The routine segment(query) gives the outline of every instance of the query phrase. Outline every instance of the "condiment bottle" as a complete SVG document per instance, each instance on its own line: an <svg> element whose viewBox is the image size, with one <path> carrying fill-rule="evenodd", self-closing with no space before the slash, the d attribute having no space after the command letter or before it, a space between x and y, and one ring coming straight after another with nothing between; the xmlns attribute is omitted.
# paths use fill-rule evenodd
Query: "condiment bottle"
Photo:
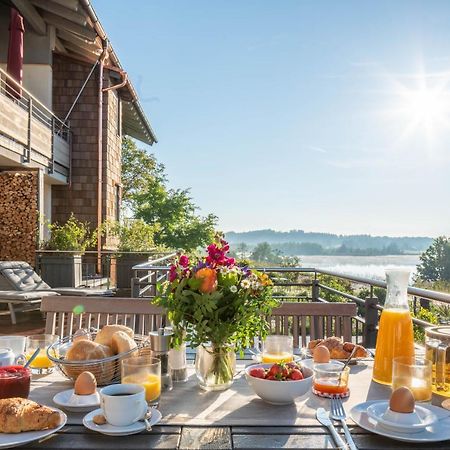
<svg viewBox="0 0 450 450"><path fill-rule="evenodd" d="M156 331L149 332L149 344L151 356L157 358L161 361L161 385L163 390L171 390L173 386L170 372L169 361L169 356L170 344L173 333L169 328L160 328Z"/></svg>

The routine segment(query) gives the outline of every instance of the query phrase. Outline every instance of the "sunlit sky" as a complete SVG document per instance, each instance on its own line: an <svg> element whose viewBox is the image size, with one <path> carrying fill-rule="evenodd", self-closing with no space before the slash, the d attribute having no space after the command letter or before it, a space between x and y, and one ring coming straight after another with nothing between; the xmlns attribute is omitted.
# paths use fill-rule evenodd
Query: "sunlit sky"
<svg viewBox="0 0 450 450"><path fill-rule="evenodd" d="M125 1L93 0L96 10L123 65L133 81L159 140L150 150L165 164L172 187L189 188L202 214L213 213L219 217L219 227L225 231L270 228L280 230L299 229L340 233L368 233L380 235L450 235L450 4L449 0L305 1L129 0Z"/></svg>

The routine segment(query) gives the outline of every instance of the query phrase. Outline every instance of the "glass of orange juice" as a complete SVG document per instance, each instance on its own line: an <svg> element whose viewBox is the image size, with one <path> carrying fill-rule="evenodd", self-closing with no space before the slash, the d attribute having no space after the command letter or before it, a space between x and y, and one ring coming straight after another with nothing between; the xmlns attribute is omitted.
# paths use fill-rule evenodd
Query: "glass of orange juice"
<svg viewBox="0 0 450 450"><path fill-rule="evenodd" d="M159 359L148 356L141 356L139 357L132 357L122 360L121 365L121 382L124 384L137 384L142 386L145 390L146 400L149 405L158 405L161 392L161 362Z"/></svg>
<svg viewBox="0 0 450 450"><path fill-rule="evenodd" d="M272 363L289 362L293 360L293 336L277 335L269 335L262 344L261 361L263 363Z"/></svg>
<svg viewBox="0 0 450 450"><path fill-rule="evenodd" d="M432 396L432 362L420 355L410 357L398 357L393 359L393 382L392 389L394 390L402 386L410 388L417 402L426 402L431 400Z"/></svg>
<svg viewBox="0 0 450 450"><path fill-rule="evenodd" d="M29 366L33 374L47 374L53 372L53 364L48 357L47 352L48 347L54 343L59 339L60 336L48 334L41 334L28 336L26 340L25 355L27 360L31 358L35 351L40 347L40 351L33 361Z"/></svg>

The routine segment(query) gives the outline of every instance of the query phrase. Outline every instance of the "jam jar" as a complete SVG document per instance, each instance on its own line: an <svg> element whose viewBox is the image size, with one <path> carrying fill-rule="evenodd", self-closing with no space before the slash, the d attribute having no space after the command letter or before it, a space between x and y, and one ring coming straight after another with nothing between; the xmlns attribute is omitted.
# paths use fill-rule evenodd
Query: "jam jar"
<svg viewBox="0 0 450 450"><path fill-rule="evenodd" d="M28 398L30 390L31 372L29 369L19 365L11 366L0 367L0 399L18 397Z"/></svg>

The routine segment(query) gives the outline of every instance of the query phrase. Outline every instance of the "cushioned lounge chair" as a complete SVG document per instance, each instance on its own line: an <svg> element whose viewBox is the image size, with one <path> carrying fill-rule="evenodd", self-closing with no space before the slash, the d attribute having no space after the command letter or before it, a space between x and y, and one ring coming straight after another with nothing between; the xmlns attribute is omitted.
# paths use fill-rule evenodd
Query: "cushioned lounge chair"
<svg viewBox="0 0 450 450"><path fill-rule="evenodd" d="M111 296L115 293L111 290L83 288L51 288L34 270L28 263L20 261L0 261L0 303L7 303L10 311L12 324L16 324L14 306L19 304L23 309L34 304L39 308L39 301L45 296L63 295L68 296Z"/></svg>

